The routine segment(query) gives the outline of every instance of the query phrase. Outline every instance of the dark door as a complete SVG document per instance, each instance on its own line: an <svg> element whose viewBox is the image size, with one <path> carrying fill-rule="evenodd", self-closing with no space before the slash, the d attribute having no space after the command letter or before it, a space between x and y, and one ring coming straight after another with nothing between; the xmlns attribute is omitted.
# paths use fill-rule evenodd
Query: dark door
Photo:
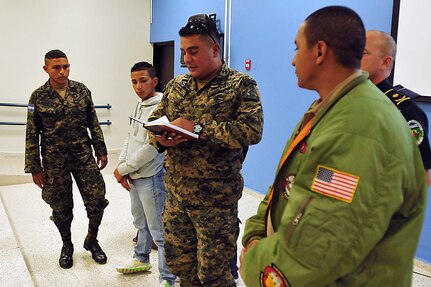
<svg viewBox="0 0 431 287"><path fill-rule="evenodd" d="M153 56L153 64L156 70L157 76L159 80L158 84L156 87L156 92L163 92L166 85L174 76L174 41L170 41L168 42L164 42L154 43L153 46L154 51Z"/></svg>

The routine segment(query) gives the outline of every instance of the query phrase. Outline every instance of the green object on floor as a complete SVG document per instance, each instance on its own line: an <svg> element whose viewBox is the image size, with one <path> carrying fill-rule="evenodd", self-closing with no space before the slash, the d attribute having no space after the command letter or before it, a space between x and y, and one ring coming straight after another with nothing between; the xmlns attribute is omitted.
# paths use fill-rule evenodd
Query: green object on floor
<svg viewBox="0 0 431 287"><path fill-rule="evenodd" d="M160 287L174 287L174 285L173 285L166 280L163 280L160 285Z"/></svg>
<svg viewBox="0 0 431 287"><path fill-rule="evenodd" d="M152 267L150 263L146 263L136 259L134 259L128 264L123 266L119 266L115 269L119 272L123 274L128 274L146 271L150 270Z"/></svg>

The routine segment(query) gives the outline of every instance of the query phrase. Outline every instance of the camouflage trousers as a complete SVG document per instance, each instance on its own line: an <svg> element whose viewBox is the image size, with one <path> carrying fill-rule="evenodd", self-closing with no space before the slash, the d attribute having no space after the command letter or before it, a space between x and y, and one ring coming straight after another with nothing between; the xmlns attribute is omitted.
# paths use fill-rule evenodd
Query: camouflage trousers
<svg viewBox="0 0 431 287"><path fill-rule="evenodd" d="M238 203L225 206L207 206L203 207L187 206L177 200L172 194L168 192L163 216L165 247L165 258L169 271L181 278L181 287L197 287L201 286L222 287L235 287L236 285L230 271L229 260L235 256L237 252L237 241L239 228L237 219L238 213Z"/></svg>
<svg viewBox="0 0 431 287"><path fill-rule="evenodd" d="M73 208L74 204L72 190L72 175L79 189L89 220L89 230L93 230L97 232L103 216L104 210L109 203L105 198L106 190L104 180L96 163L94 157L89 157L86 162L69 160L60 168L53 167L48 165L44 166L45 185L42 191L42 197L45 202L49 204L52 210L51 220L55 223L61 234L67 234L68 230L70 235L70 228L73 217Z"/></svg>

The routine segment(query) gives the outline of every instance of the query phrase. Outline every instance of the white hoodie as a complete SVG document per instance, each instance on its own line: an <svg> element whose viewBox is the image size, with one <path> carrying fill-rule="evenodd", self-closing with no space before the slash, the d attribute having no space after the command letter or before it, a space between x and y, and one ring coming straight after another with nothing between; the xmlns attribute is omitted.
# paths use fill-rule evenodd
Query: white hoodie
<svg viewBox="0 0 431 287"><path fill-rule="evenodd" d="M148 129L143 128L142 124L130 119L129 135L124 144L119 158L120 162L118 168L118 172L123 176L128 175L133 179L148 177L150 177L158 173L163 167L164 153L159 153L154 146L149 144ZM147 122L149 117L162 99L163 93L156 93L156 95L144 101L139 100L132 116L143 122Z"/></svg>

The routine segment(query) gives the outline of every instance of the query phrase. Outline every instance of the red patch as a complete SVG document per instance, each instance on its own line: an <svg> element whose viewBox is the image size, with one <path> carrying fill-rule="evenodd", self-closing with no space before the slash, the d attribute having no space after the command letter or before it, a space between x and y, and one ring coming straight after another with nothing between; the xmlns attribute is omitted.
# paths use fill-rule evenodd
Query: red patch
<svg viewBox="0 0 431 287"><path fill-rule="evenodd" d="M303 142L305 141L301 142L298 148L298 149L300 153L305 153L307 149L307 146L305 142Z"/></svg>
<svg viewBox="0 0 431 287"><path fill-rule="evenodd" d="M290 286L286 278L274 264L270 264L272 265L270 266L265 267L264 271L260 273L260 286L263 287L288 287Z"/></svg>

